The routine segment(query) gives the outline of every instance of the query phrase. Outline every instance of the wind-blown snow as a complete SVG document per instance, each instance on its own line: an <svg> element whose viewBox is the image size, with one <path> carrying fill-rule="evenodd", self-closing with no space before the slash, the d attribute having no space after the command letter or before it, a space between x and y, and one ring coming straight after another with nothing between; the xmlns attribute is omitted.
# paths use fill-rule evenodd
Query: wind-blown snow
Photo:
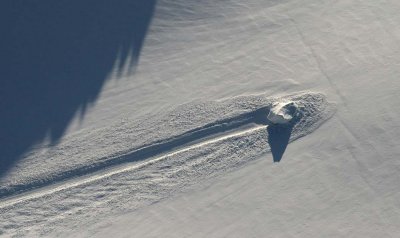
<svg viewBox="0 0 400 238"><path fill-rule="evenodd" d="M198 1L190 0L165 1L159 0L135 73L109 79L94 107L88 109L84 119L71 124L67 133L56 146L40 145L29 152L0 180L0 232L7 236L59 236L87 237L91 236L190 237L398 237L400 224L399 159L400 111L400 53L400 2L393 0L337 0L277 1L249 0ZM267 117L274 103L294 101L301 113L292 120L283 120L285 114L274 118L288 125L273 125Z"/></svg>

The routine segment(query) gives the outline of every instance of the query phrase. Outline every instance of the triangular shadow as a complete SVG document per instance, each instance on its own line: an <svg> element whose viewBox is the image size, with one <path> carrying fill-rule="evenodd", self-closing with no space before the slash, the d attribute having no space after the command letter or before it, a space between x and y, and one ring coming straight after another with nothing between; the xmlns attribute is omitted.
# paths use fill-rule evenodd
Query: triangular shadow
<svg viewBox="0 0 400 238"><path fill-rule="evenodd" d="M291 125L269 125L267 129L268 133L268 142L270 146L274 162L280 162L287 147L292 132L293 126Z"/></svg>

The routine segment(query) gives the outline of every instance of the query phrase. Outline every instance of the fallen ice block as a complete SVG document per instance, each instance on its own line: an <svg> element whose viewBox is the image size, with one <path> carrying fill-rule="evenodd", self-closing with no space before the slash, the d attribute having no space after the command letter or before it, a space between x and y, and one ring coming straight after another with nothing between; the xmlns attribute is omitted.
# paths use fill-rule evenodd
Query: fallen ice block
<svg viewBox="0 0 400 238"><path fill-rule="evenodd" d="M287 124L296 116L298 112L298 108L296 103L291 101L287 102L279 102L274 104L268 114L267 118L271 123L276 124Z"/></svg>

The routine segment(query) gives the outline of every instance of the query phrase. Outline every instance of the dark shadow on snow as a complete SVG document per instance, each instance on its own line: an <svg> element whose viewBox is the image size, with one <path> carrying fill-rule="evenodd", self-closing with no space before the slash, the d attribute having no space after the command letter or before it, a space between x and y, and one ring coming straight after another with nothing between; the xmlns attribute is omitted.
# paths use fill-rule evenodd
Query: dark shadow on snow
<svg viewBox="0 0 400 238"><path fill-rule="evenodd" d="M54 145L62 136L73 117L79 112L84 115L86 107L95 101L101 90L117 59L123 64L130 55L133 60L133 68L137 61L152 17L156 2L155 0L85 0L81 1L61 0L40 0L36 1L14 0L5 0L0 2L0 103L0 178L26 152L35 144L42 141L48 137Z"/></svg>
<svg viewBox="0 0 400 238"><path fill-rule="evenodd" d="M280 162L287 147L291 134L293 126L291 125L271 125L267 127L268 135L268 142L270 146L274 162Z"/></svg>
<svg viewBox="0 0 400 238"><path fill-rule="evenodd" d="M293 129L297 123L299 123L303 115L297 108L293 108L290 113L293 115L293 119L287 124L274 124L270 122L267 124L269 125L267 129L268 135L268 143L269 143L274 162L280 162L286 149L290 139Z"/></svg>

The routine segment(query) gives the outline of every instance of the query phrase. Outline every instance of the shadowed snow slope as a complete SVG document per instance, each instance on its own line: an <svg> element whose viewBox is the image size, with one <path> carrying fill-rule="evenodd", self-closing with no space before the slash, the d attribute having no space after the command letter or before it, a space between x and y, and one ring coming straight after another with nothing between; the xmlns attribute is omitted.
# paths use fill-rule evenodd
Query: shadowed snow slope
<svg viewBox="0 0 400 238"><path fill-rule="evenodd" d="M18 1L1 1L0 8L2 36L0 40L1 53L0 58L1 69L0 108L0 178L13 168L33 146L46 140L54 145L61 139L75 116L84 116L88 108L95 103L113 70L120 71L124 65L133 68L138 60L146 34L152 18L156 0L118 0L112 3L106 0L87 0L83 2L42 0L33 2Z"/></svg>
<svg viewBox="0 0 400 238"><path fill-rule="evenodd" d="M400 153L400 67L400 2L396 0L248 0L197 1L193 0L158 0L134 75L114 76L104 84L95 105L87 111L83 120L73 119L57 146L39 145L26 153L1 179L0 232L6 236L143 237L396 237L400 232L400 189L399 185ZM295 101L300 111L307 109L287 125L271 125L266 118L272 104L283 99ZM316 130L313 125L320 125L333 110L326 100L336 103L336 113ZM293 138L300 138L303 132L308 135L288 144ZM302 108L301 102L314 102ZM314 115L325 115L316 120Z"/></svg>

